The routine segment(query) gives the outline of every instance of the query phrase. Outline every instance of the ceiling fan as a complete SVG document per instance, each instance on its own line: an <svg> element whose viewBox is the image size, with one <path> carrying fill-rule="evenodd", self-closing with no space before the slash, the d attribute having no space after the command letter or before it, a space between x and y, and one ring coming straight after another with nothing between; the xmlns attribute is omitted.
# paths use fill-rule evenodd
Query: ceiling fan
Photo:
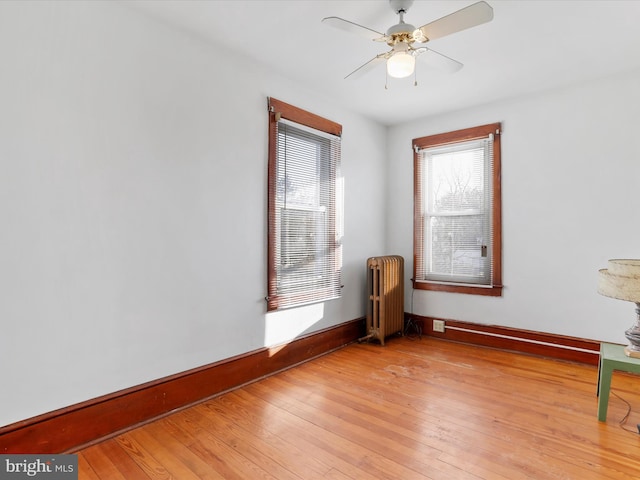
<svg viewBox="0 0 640 480"><path fill-rule="evenodd" d="M399 23L391 26L384 34L375 30L338 17L325 17L322 22L336 28L360 35L374 41L384 42L391 47L389 51L379 54L349 74L345 78L357 78L368 72L385 60L388 75L397 78L404 78L414 73L416 56L434 66L453 73L464 66L459 62L424 46L427 42L491 21L493 17L493 8L484 1L480 1L422 26L418 28L404 22L404 16L409 8L413 4L413 0L389 0L390 5L399 18Z"/></svg>

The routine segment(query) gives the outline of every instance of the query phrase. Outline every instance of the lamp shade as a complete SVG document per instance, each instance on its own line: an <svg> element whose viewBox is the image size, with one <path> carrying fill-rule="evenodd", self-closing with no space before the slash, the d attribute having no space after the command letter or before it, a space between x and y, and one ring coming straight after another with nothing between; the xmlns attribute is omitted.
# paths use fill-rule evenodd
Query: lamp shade
<svg viewBox="0 0 640 480"><path fill-rule="evenodd" d="M613 259L608 261L608 268L599 270L598 291L602 295L622 300L640 303L640 259Z"/></svg>
<svg viewBox="0 0 640 480"><path fill-rule="evenodd" d="M398 51L391 56L387 61L387 71L390 76L396 78L403 78L412 74L415 67L415 57L405 51Z"/></svg>

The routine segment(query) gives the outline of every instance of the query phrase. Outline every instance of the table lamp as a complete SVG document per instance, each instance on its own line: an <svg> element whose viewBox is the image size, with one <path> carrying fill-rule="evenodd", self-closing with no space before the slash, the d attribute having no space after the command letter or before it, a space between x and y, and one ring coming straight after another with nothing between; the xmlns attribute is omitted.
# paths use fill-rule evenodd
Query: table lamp
<svg viewBox="0 0 640 480"><path fill-rule="evenodd" d="M608 268L599 270L598 293L610 297L622 300L634 302L636 305L636 323L625 332L626 337L630 343L624 350L626 355L635 358L640 358L640 259L613 259L608 261Z"/></svg>

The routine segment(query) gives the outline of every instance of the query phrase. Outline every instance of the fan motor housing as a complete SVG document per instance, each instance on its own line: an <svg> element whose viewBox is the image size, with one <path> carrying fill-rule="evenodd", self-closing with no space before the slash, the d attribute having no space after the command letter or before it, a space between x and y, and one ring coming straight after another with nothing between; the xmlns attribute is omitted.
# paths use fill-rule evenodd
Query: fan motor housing
<svg viewBox="0 0 640 480"><path fill-rule="evenodd" d="M416 29L413 25L402 22L398 24L394 25L388 29L386 33L387 39L387 44L392 46L400 42L411 43L415 41L414 32Z"/></svg>

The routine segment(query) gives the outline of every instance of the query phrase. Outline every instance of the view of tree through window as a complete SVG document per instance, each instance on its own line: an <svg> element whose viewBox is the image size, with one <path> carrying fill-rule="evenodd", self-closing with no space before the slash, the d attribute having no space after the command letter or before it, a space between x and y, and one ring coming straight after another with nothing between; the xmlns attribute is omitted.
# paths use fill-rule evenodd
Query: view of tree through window
<svg viewBox="0 0 640 480"><path fill-rule="evenodd" d="M428 200L427 211L428 220L427 231L431 241L431 248L429 272L433 276L441 275L450 276L456 275L470 279L479 279L486 280L489 273L487 245L489 241L490 231L485 207L489 201L485 184L484 148L465 144L457 151L437 150L430 152L430 190L426 196Z"/></svg>

